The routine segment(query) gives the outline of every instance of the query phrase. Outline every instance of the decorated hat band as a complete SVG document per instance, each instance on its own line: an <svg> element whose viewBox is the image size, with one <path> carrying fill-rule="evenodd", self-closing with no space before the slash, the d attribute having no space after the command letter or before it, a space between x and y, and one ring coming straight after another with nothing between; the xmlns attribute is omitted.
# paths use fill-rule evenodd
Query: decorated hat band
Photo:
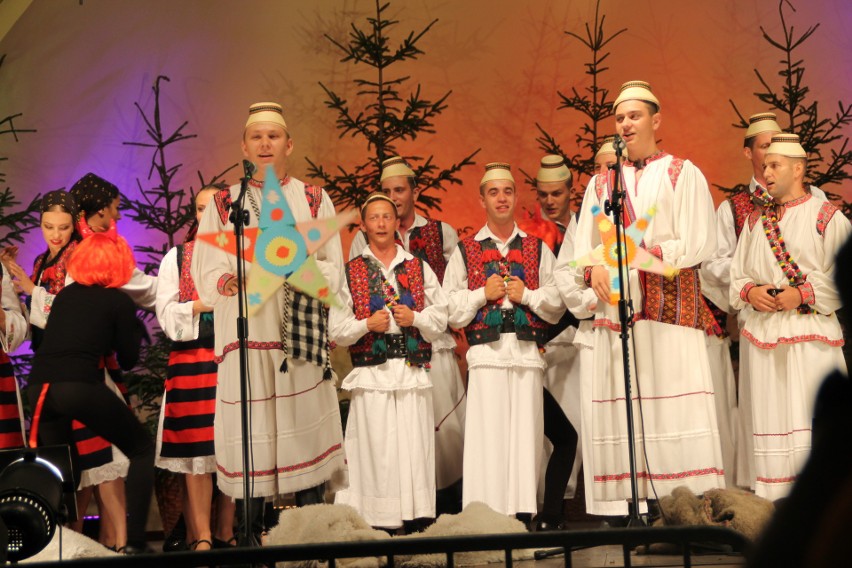
<svg viewBox="0 0 852 568"><path fill-rule="evenodd" d="M751 115L749 118L749 125L745 135L745 140L756 136L761 133L766 132L781 133L782 131L777 122L775 113L767 112Z"/></svg>
<svg viewBox="0 0 852 568"><path fill-rule="evenodd" d="M384 181L385 179L398 176L415 177L414 171L409 166L402 157L396 156L383 160L380 181Z"/></svg>
<svg viewBox="0 0 852 568"><path fill-rule="evenodd" d="M286 123L283 117L283 110L280 104L272 102L261 102L250 105L249 114L245 127L246 129L255 124L262 123L269 123L277 125L288 131Z"/></svg>
<svg viewBox="0 0 852 568"><path fill-rule="evenodd" d="M628 81L622 85L620 93L613 104L613 108L617 108L620 103L630 100L637 100L652 103L660 110L661 106L659 99L653 93L649 83L642 81Z"/></svg>
<svg viewBox="0 0 852 568"><path fill-rule="evenodd" d="M480 183L480 187L493 180L505 180L510 181L514 184L515 181L510 170L510 164L503 162L493 162L485 165L485 172Z"/></svg>
<svg viewBox="0 0 852 568"><path fill-rule="evenodd" d="M807 154L802 146L798 135L789 133L782 133L772 137L770 146L766 149L766 154L776 154L793 158L807 158Z"/></svg>
<svg viewBox="0 0 852 568"><path fill-rule="evenodd" d="M572 175L565 163L563 156L550 154L543 157L540 162L540 167L536 176L536 181L541 183L558 182L567 181L571 179Z"/></svg>

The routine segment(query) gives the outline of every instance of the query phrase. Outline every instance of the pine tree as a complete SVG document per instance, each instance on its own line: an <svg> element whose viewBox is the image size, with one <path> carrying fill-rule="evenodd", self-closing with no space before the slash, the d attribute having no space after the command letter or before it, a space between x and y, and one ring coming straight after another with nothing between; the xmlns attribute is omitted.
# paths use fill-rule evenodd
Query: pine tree
<svg viewBox="0 0 852 568"><path fill-rule="evenodd" d="M321 180L335 204L346 208L359 206L371 190L378 189L382 161L399 153L398 146L426 134L435 134L434 119L446 109L451 90L433 101L423 97L419 83L405 98L401 91L411 76L392 75L391 67L395 64L415 60L424 53L417 44L438 20L434 20L418 32L411 32L394 48L387 33L399 22L385 17L389 4L375 0L375 17L367 17L368 26L364 30L351 23L348 43L343 43L325 34L326 38L345 55L340 61L366 65L371 71L370 78L355 79L358 100L355 105L363 104L364 110L355 112L351 103L320 82L321 87L327 95L326 106L337 113L336 125L342 138L347 136L364 138L370 156L366 162L349 167L339 164L333 172L308 158L308 175ZM418 208L422 211L441 209L438 191L446 191L446 184L461 184L457 174L463 168L472 164L478 149L459 161L445 168L435 164L433 156L403 155L415 172L420 190Z"/></svg>
<svg viewBox="0 0 852 568"><path fill-rule="evenodd" d="M153 114L150 118L137 101L134 104L145 123L150 141L130 141L123 144L153 149L147 177L148 182L156 172L155 186L145 188L140 180L136 180L140 195L140 199L132 199L122 196L122 207L128 211L128 217L144 226L151 232L161 234L164 240L159 246L146 244L134 247L137 251L146 255L146 261L142 263L146 274L156 271L164 254L176 245L176 235L187 228L195 218L193 203L194 190L191 186L187 189L173 186L174 179L182 167L183 163L171 164L167 161L167 150L174 150L173 144L197 137L183 132L189 121L184 121L169 134L165 131L161 120L160 91L162 81L171 81L167 76L157 76L152 88L154 92L154 105ZM230 170L237 165L233 164L207 182L198 171L200 187L218 182Z"/></svg>
<svg viewBox="0 0 852 568"><path fill-rule="evenodd" d="M841 196L826 189L826 186L839 184L852 178L852 149L849 145L849 136L842 131L852 123L852 105L838 101L837 110L831 119L820 115L818 101L809 101L810 90L804 81L805 63L798 50L819 28L819 23L808 27L801 35L796 35L794 26L788 22L785 13L785 4L795 13L795 8L789 0L780 0L778 9L781 22L783 38L775 39L761 26L762 37L774 48L781 52L781 68L777 74L783 79L780 89L772 85L758 69L753 69L763 90L753 93L763 103L776 112L783 130L798 134L802 145L808 154L806 178L810 183L823 189L832 201L840 202L845 214L852 217L852 203L842 200ZM733 126L747 129L748 123L733 100L729 100L740 121ZM746 186L739 185L734 188L717 187L724 192L730 192Z"/></svg>
<svg viewBox="0 0 852 568"><path fill-rule="evenodd" d="M589 50L589 61L584 63L585 73L591 80L590 84L579 91L576 87L572 87L570 96L557 91L560 101L558 110L571 109L582 114L585 120L573 139L578 151L572 154L567 152L555 137L548 133L544 127L535 123L540 134L536 139L538 146L544 153L560 155L574 175L578 187L585 187L583 179L594 175L594 156L604 137L613 134L611 126L600 126L614 115L608 89L602 86L601 75L609 69L605 63L611 52L604 50L609 43L628 29L623 28L607 36L604 28L606 15L600 13L600 0L596 4L594 21L592 25L585 23L585 36L571 31L564 31L566 35L575 38ZM574 193L574 201L579 204L582 199L582 191ZM534 176L524 172L529 184L534 185Z"/></svg>
<svg viewBox="0 0 852 568"><path fill-rule="evenodd" d="M192 187L176 187L175 179L183 163L170 164L168 152L176 150L174 144L196 138L195 134L185 134L186 120L169 132L163 125L160 99L161 83L171 81L167 76L158 76L153 84L154 104L153 112L149 116L138 102L133 103L147 126L146 134L150 140L124 142L127 145L153 149L147 178L149 182L156 173L152 186L147 187L137 178L140 197L135 200L122 195L122 208L126 210L129 218L143 225L156 243L154 235L159 234L161 241L157 244L136 245L135 250L144 254L146 259L142 264L146 273L156 272L165 253L177 244L176 236L188 228L196 217L192 199L195 193ZM146 425L155 433L171 343L162 330L155 326L150 344L143 345L138 366L125 375L130 393L139 399L138 409L147 416ZM238 164L234 164L209 180L205 180L201 173L197 172L200 188L215 183ZM144 313L144 317L150 321L151 313Z"/></svg>
<svg viewBox="0 0 852 568"><path fill-rule="evenodd" d="M37 194L29 203L22 208L18 208L22 203L15 195L11 187L5 186L0 193L0 226L4 232L0 238L0 247L11 246L14 242L23 243L25 235L32 229L40 224L39 215L41 199L41 195ZM21 128L15 124L15 120L23 117L22 113L10 113L0 120L0 136L11 136L15 142L19 142L19 135L26 133L35 133L35 129ZM0 184L6 185L6 174L0 169ZM5 61L5 54L0 57L0 69ZM0 157L0 162L8 161L7 156Z"/></svg>

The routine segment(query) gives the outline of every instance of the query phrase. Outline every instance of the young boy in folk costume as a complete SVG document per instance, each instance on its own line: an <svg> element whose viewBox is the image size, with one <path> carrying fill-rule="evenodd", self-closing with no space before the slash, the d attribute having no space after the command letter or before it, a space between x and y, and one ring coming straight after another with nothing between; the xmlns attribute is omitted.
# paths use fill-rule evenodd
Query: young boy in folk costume
<svg viewBox="0 0 852 568"><path fill-rule="evenodd" d="M515 186L508 163L487 164L480 186L480 199L487 216L487 223L477 234L462 241L450 261L443 286L449 297L449 324L455 328L464 328L470 347L467 356L469 371L467 412L465 430L463 504L480 500L496 511L506 515L523 514L528 517L537 511L536 493L543 442L543 376L545 364L540 349L547 340L547 328L562 316L564 309L552 276L554 255L540 240L519 230L514 220Z"/></svg>
<svg viewBox="0 0 852 568"><path fill-rule="evenodd" d="M435 455L437 494L437 514L460 512L465 410L465 391L455 353L456 341L448 330L432 342L432 357L430 374L435 425ZM427 263L441 283L450 258L458 245L457 231L448 223L423 217L416 212L416 203L420 192L414 172L401 157L395 156L383 161L380 181L382 190L396 205L400 223L398 232L399 244L408 252ZM358 231L351 246L349 258L353 259L361 255L367 243L364 231Z"/></svg>
<svg viewBox="0 0 852 568"><path fill-rule="evenodd" d="M775 135L766 151L764 174L773 205L751 211L731 263L730 302L738 311L750 306L741 334L743 351L747 352L748 371L751 382L755 459L756 494L774 500L786 496L809 455L814 402L818 388L825 376L835 369L846 370L842 352L842 331L835 312L842 306L834 278L835 256L851 234L850 223L834 205L815 198L804 183L807 155L794 134Z"/></svg>
<svg viewBox="0 0 852 568"><path fill-rule="evenodd" d="M394 529L406 524L409 529L417 528L414 520L435 518L435 444L431 384L428 370L431 357L431 342L446 332L446 298L435 275L429 265L414 257L394 242L399 221L395 204L384 193L373 193L361 208L362 226L369 243L362 255L348 262L346 268L346 286L341 287L340 296L343 307L331 309L330 336L339 345L349 346L354 369L343 381L342 388L353 391L345 439L345 445L349 469L349 488L338 492L335 502L352 505L373 526Z"/></svg>
<svg viewBox="0 0 852 568"><path fill-rule="evenodd" d="M213 495L213 478L216 468L213 428L216 394L217 365L214 360L213 309L200 301L190 274L191 260L196 243L194 238L198 223L214 194L222 188L209 186L199 190L195 197L196 222L190 230L187 242L172 249L163 257L158 274L156 313L161 328L172 343L158 433L156 467L185 474L186 489L183 506L184 518L188 527L187 539L192 550L204 550L227 546L233 535L234 502L221 493L217 499L219 507L215 539L211 531L211 502Z"/></svg>

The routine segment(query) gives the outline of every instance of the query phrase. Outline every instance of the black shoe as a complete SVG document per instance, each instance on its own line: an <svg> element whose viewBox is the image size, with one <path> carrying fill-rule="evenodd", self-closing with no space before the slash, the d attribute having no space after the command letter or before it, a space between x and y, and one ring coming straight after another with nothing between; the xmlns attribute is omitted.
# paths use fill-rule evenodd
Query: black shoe
<svg viewBox="0 0 852 568"><path fill-rule="evenodd" d="M236 547L237 541L237 537L235 536L230 539L226 541L213 537L213 549L226 549Z"/></svg>

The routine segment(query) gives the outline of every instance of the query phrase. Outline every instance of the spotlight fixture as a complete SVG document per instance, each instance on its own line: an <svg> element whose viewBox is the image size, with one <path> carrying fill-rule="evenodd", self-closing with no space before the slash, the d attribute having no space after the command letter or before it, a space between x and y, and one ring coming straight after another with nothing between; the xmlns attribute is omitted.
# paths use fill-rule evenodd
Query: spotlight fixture
<svg viewBox="0 0 852 568"><path fill-rule="evenodd" d="M54 535L57 525L76 517L76 505L73 495L73 480L68 446L54 446L40 448L0 451L0 521L7 532L7 542L3 550L7 560L14 562L33 556L49 544Z"/></svg>

